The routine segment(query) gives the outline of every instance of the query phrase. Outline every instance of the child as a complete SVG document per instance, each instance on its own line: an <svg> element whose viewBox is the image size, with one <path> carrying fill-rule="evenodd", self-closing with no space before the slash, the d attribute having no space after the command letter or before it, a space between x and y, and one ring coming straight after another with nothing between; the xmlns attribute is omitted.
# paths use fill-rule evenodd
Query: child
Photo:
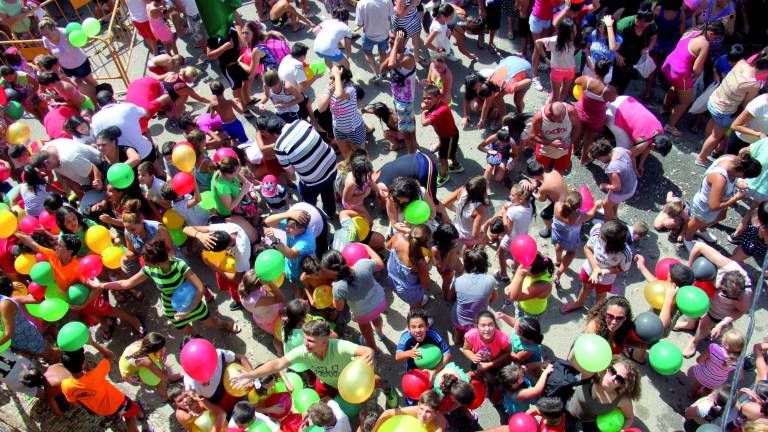
<svg viewBox="0 0 768 432"><path fill-rule="evenodd" d="M216 80L211 82L209 86L214 97L210 101L210 105L211 115L219 114L221 118L222 126L227 135L243 144L249 141L246 134L243 126L239 119L235 116L234 111L244 114L246 107L241 107L233 101L228 99L224 96L224 86L220 81ZM246 113L246 118L253 117L252 113L249 117Z"/></svg>
<svg viewBox="0 0 768 432"><path fill-rule="evenodd" d="M501 209L497 210L495 214L491 218L484 222L481 228L481 232L487 237L487 244L490 246L494 246L494 248L498 248L498 244L504 236L504 218L507 210L512 206L506 202Z"/></svg>
<svg viewBox="0 0 768 432"><path fill-rule="evenodd" d="M632 249L627 243L628 229L625 224L616 220L612 220L602 224L597 224L590 230L590 237L584 248L586 258L580 272L579 278L583 285L576 301L565 304L561 309L561 313L568 313L581 308L592 290L595 289L598 301L606 297L608 292L612 292L614 282L618 274L628 271L632 262Z"/></svg>
<svg viewBox="0 0 768 432"><path fill-rule="evenodd" d="M304 257L301 261L302 275L301 273L300 280L304 288L304 292L313 313L327 319L331 323L335 321L338 315L336 310L332 304L323 308L319 308L314 301L314 290L321 286L330 286L336 279L334 274L321 266L320 259L313 255L309 255Z"/></svg>
<svg viewBox="0 0 768 432"><path fill-rule="evenodd" d="M215 165L208 154L209 144L206 140L206 136L200 129L194 128L185 133L185 137L189 143L193 146L196 156L195 164L192 172L195 178L196 183L200 193L206 192L210 190L212 177L216 169ZM219 148L214 145L213 148Z"/></svg>
<svg viewBox="0 0 768 432"><path fill-rule="evenodd" d="M563 402L561 398L557 397L541 397L536 402L535 407L528 410L530 415L541 417L538 432L565 432L565 427L566 421Z"/></svg>
<svg viewBox="0 0 768 432"><path fill-rule="evenodd" d="M674 295L680 287L694 284L694 274L690 267L682 264L674 264L670 267L667 282L672 285L667 291L667 296L659 314L665 330L665 336L669 332L675 305L674 300ZM645 264L645 258L639 254L634 257L638 269L643 275L647 282L657 281L658 279L648 269Z"/></svg>
<svg viewBox="0 0 768 432"><path fill-rule="evenodd" d="M464 272L464 267L459 255L458 241L459 239L459 233L454 225L449 223L443 223L438 226L433 234L433 244L430 251L433 258L436 270L440 273L442 280L441 286L444 299L448 301L451 285L455 275L460 275Z"/></svg>
<svg viewBox="0 0 768 432"><path fill-rule="evenodd" d="M200 205L201 199L199 190L196 184L192 195L179 196L173 189L171 182L165 182L162 187L159 195L160 199L169 203L169 207L176 211L184 220L186 226L203 226L208 225L208 221L211 215L210 210L206 210Z"/></svg>
<svg viewBox="0 0 768 432"><path fill-rule="evenodd" d="M270 214L284 212L288 210L288 194L284 187L277 183L277 179L272 173L264 176L259 187L260 194L266 203Z"/></svg>
<svg viewBox="0 0 768 432"><path fill-rule="evenodd" d="M581 245L581 229L584 223L594 218L596 212L602 205L601 200L597 200L589 211L585 212L581 211L582 201L581 193L577 191L570 191L566 196L564 201L558 201L555 205L555 217L553 222L551 239L555 247L555 265L557 269L551 280L560 288L559 279L563 273L568 270L577 250ZM562 255L565 250L565 256Z"/></svg>
<svg viewBox="0 0 768 432"><path fill-rule="evenodd" d="M139 186L146 201L150 203L150 206L158 205L163 209L169 209L171 203L161 197L163 186L166 184L160 179L155 176L155 170L153 162L145 161L139 164L137 168ZM152 208L155 212L160 213L156 208Z"/></svg>
<svg viewBox="0 0 768 432"><path fill-rule="evenodd" d="M509 361L509 355L511 351L510 340L498 327L494 314L487 310L483 310L476 315L475 326L464 335L464 341L461 351L472 364L472 368L480 379L484 380L490 385L496 382L495 376L501 367Z"/></svg>
<svg viewBox="0 0 768 432"><path fill-rule="evenodd" d="M373 114L386 126L386 130L384 130L384 137L389 143L389 151L396 151L403 148L405 141L404 134L398 130L398 116L387 106L381 102L374 102L373 104L369 105L362 109L362 114ZM374 131L369 126L369 130Z"/></svg>
<svg viewBox="0 0 768 432"><path fill-rule="evenodd" d="M443 201L443 205L455 213L453 220L454 225L458 231L461 242L459 245L459 252L465 247L473 247L482 239L480 235L482 223L486 216L490 204L488 198L488 184L484 177L476 176L469 179L464 187L458 189L453 192Z"/></svg>
<svg viewBox="0 0 768 432"><path fill-rule="evenodd" d="M244 432L253 429L251 426L257 424L265 424L268 430L277 430L278 426L267 416L257 411L253 404L249 401L242 400L236 403L233 409L229 423L228 422L226 431L231 431ZM217 430L221 429L213 429Z"/></svg>
<svg viewBox="0 0 768 432"><path fill-rule="evenodd" d="M631 246L637 241L647 236L649 232L649 228L647 223L643 221L636 221L628 228L627 245Z"/></svg>
<svg viewBox="0 0 768 432"><path fill-rule="evenodd" d="M730 386L725 386L714 390L710 393L700 398L690 405L685 411L685 418L690 421L694 422L696 428L705 423L714 423L722 416L723 412L729 401Z"/></svg>
<svg viewBox="0 0 768 432"><path fill-rule="evenodd" d="M548 100L550 103L556 101L564 102L568 96L572 87L576 72L576 63L575 56L577 41L577 27L572 18L564 18L557 26L557 35L538 39L534 42L533 69L533 86L539 91L543 91L543 87L538 77L539 71L539 63L542 58L550 67L550 78L553 88ZM548 59L545 51L552 51L552 60Z"/></svg>
<svg viewBox="0 0 768 432"><path fill-rule="evenodd" d="M511 357L512 361L520 365L542 361L541 346L543 339L540 323L536 318L529 316L522 317L518 319L501 312L496 312L496 317L514 328L514 332L510 335L510 343L512 348Z"/></svg>
<svg viewBox="0 0 768 432"><path fill-rule="evenodd" d="M352 157L348 163L349 171L345 176L342 194L342 205L345 210L351 210L355 211L359 214L368 222L369 226L373 225L373 219L366 207L365 200L369 195L379 196L379 191L377 183L372 180L373 167L368 157L364 155Z"/></svg>
<svg viewBox="0 0 768 432"><path fill-rule="evenodd" d="M67 104L80 111L88 109L92 112L96 111L96 106L89 96L82 94L77 87L70 83L62 80L56 73L50 72L44 72L40 74L38 81L41 87L40 95L47 100L49 106L53 106L62 102Z"/></svg>
<svg viewBox="0 0 768 432"><path fill-rule="evenodd" d="M454 119L450 108L445 102L440 99L440 89L432 84L424 88L423 101L421 105L422 113L422 126L427 126L432 125L439 139L439 146L438 151L440 167L436 183L438 187L446 183L449 179L449 172L461 173L465 170L457 158L457 152L459 141L459 132ZM448 159L452 161L448 165Z"/></svg>
<svg viewBox="0 0 768 432"><path fill-rule="evenodd" d="M425 41L425 46L429 51L434 51L436 55L445 55L445 58L456 62L459 59L452 53L452 44L450 40L451 31L449 29L447 24L449 16L453 15L453 10L443 9L439 7L435 7L432 12L433 20L429 27L429 31Z"/></svg>
<svg viewBox="0 0 768 432"><path fill-rule="evenodd" d="M509 198L512 204L507 210L503 219L505 235L500 242L497 250L497 254L499 261L499 269L495 275L497 279L508 282L506 258L513 239L519 235L527 233L533 217L533 211L530 204L531 200L531 190L521 182L512 186Z"/></svg>
<svg viewBox="0 0 768 432"><path fill-rule="evenodd" d="M685 237L685 230L689 221L690 213L690 205L680 197L676 197L672 191L669 191L666 196L665 204L662 208L660 213L656 217L653 224L655 229L660 232L669 231L669 241L674 243L679 246L683 245L683 240Z"/></svg>
<svg viewBox="0 0 768 432"><path fill-rule="evenodd" d="M55 212L57 225L60 230L59 236L66 234L73 234L77 236L81 243L80 249L76 252L78 257L82 257L88 254L90 251L85 242L85 232L92 226L97 225L96 221L86 218L76 210L68 205L61 205Z"/></svg>
<svg viewBox="0 0 768 432"><path fill-rule="evenodd" d="M478 150L487 154L486 161L488 163L483 175L489 184L492 177L498 182L503 182L506 172L512 168L510 161L514 148L515 143L506 127L502 127L497 133L488 137L478 146ZM515 160L520 152L516 152Z"/></svg>
<svg viewBox="0 0 768 432"><path fill-rule="evenodd" d="M166 173L166 181L170 182L175 175L181 171L173 164L172 157L173 149L176 144L174 141L166 141L160 148L163 159L163 168Z"/></svg>
<svg viewBox="0 0 768 432"><path fill-rule="evenodd" d="M444 53L440 53L433 56L430 65L427 78L424 85L435 85L440 91L440 99L449 106L452 105L451 97L453 78L452 73L447 64L448 56Z"/></svg>
<svg viewBox="0 0 768 432"><path fill-rule="evenodd" d="M383 412L377 420L372 432L377 432L382 424L388 419L395 416L409 415L417 418L422 426L423 430L427 430L437 432L442 432L447 430L447 423L443 414L438 411L441 403L441 396L434 390L429 390L421 395L418 402L418 406L411 406L407 407L390 409Z"/></svg>
<svg viewBox="0 0 768 432"><path fill-rule="evenodd" d="M420 346L433 345L437 347L441 350L442 356L441 362L430 372L435 375L443 369L447 363L451 361L452 355L446 341L442 338L438 332L430 328L430 322L433 319L422 309L410 310L407 316L407 329L401 336L398 343L395 355L395 361L405 361L405 372L417 369L414 360L420 358L421 355L418 349ZM408 399L410 405L412 405L412 400Z"/></svg>
<svg viewBox="0 0 768 432"><path fill-rule="evenodd" d="M172 55L179 55L175 40L175 36L166 22L164 16L163 8L165 7L165 2L162 0L152 0L146 5L147 14L149 18L149 25L154 37L162 43L168 53Z"/></svg>
<svg viewBox="0 0 768 432"><path fill-rule="evenodd" d="M275 333L278 329L278 322L282 320L283 304L285 298L279 286L271 282L264 283L258 278L253 270L249 270L243 277L238 290L244 308L251 313L253 320L258 327L274 337L272 343L278 355L283 356L283 345L280 340L280 335Z"/></svg>
<svg viewBox="0 0 768 432"><path fill-rule="evenodd" d="M300 105L304 103L304 96L301 91L297 86L279 78L277 71L273 70L268 70L263 74L264 88L264 94L260 100L258 106L260 111L265 111L267 102L272 100L275 110L275 114L288 124L300 118Z"/></svg>
<svg viewBox="0 0 768 432"><path fill-rule="evenodd" d="M531 403L531 402L543 394L547 379L554 369L552 365L548 364L544 369L535 385L526 377L524 371L518 364L512 363L500 369L498 376L498 380L503 392L503 397L500 403L495 406L499 413L500 419L502 424L509 422L509 418L517 413L526 413Z"/></svg>
<svg viewBox="0 0 768 432"><path fill-rule="evenodd" d="M38 217L44 209L43 203L50 195L45 179L40 174L38 170L31 165L28 165L23 168L23 177L24 181L19 188L19 194L24 204L24 210L26 214L36 217Z"/></svg>
<svg viewBox="0 0 768 432"><path fill-rule="evenodd" d="M736 369L736 364L745 344L744 336L732 328L723 334L721 345L712 341L707 348L696 360L697 364L689 368L689 377L693 380L688 396L692 399L699 397L702 393L718 389L728 381L729 374Z"/></svg>
<svg viewBox="0 0 768 432"><path fill-rule="evenodd" d="M160 380L156 387L160 398L164 401L168 401L167 384L177 382L184 377L180 374L171 372L166 364L167 354L166 337L160 333L152 332L127 346L119 360L119 369L123 380L133 385L140 385L143 381L139 372L139 368L146 368Z"/></svg>

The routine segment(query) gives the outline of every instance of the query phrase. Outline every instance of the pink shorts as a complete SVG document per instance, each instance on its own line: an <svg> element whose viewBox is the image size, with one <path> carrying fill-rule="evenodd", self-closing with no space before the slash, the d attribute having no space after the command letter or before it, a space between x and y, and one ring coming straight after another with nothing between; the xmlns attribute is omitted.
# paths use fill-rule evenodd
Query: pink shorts
<svg viewBox="0 0 768 432"><path fill-rule="evenodd" d="M662 72L665 78L668 82L675 90L679 91L683 91L692 89L694 84L694 79L689 75L682 75L677 73L671 69L668 65L664 65Z"/></svg>
<svg viewBox="0 0 768 432"><path fill-rule="evenodd" d="M148 21L140 22L132 21L133 24L142 38L147 41L155 41L156 39L153 34Z"/></svg>
<svg viewBox="0 0 768 432"><path fill-rule="evenodd" d="M353 315L352 320L359 324L367 324L371 322L375 319L380 316L380 315L388 306L385 299L381 304L368 314L358 317Z"/></svg>
<svg viewBox="0 0 768 432"><path fill-rule="evenodd" d="M576 74L576 70L574 66L574 68L553 68L550 73L550 78L552 83L558 83L569 80L571 81L575 79Z"/></svg>
<svg viewBox="0 0 768 432"><path fill-rule="evenodd" d="M583 268L581 268L579 276L580 281L585 284L589 284L594 286L597 294L610 293L614 284L599 284L593 283L589 281L589 276Z"/></svg>

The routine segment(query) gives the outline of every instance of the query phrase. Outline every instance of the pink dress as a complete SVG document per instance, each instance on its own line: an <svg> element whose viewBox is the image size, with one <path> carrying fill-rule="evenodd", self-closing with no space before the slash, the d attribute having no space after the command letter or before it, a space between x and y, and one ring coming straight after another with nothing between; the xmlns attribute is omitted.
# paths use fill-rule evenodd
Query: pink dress
<svg viewBox="0 0 768 432"><path fill-rule="evenodd" d="M691 32L688 36L680 40L673 51L666 59L662 66L662 73L669 83L677 90L687 90L693 87L694 76L693 67L696 57L689 51L689 45L692 39L700 35L700 32Z"/></svg>
<svg viewBox="0 0 768 432"><path fill-rule="evenodd" d="M592 78L590 76L583 91L582 98L576 103L575 107L583 126L592 131L600 134L604 129L607 117L606 112L606 107L607 103L604 98L604 94L607 87L606 85L600 94L591 93L588 89Z"/></svg>
<svg viewBox="0 0 768 432"><path fill-rule="evenodd" d="M150 5L147 5L147 13L149 17L149 25L155 38L164 44L172 43L174 40L174 35L171 31L169 26L165 21L162 15L157 18L151 18Z"/></svg>

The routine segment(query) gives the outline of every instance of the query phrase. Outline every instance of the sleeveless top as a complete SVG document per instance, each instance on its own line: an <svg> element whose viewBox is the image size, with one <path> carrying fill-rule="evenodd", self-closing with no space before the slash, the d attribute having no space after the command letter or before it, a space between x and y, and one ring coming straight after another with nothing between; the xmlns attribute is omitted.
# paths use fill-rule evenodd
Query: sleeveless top
<svg viewBox="0 0 768 432"><path fill-rule="evenodd" d="M756 70L746 60L742 60L737 63L725 77L709 98L708 104L717 111L722 114L735 114L749 92L754 88L759 88L763 82L756 79Z"/></svg>
<svg viewBox="0 0 768 432"><path fill-rule="evenodd" d="M414 99L415 89L415 78L416 66L411 69L399 68L390 69L390 80L393 99L398 102L407 103L412 103ZM406 48L405 55L411 55L412 51L408 48Z"/></svg>
<svg viewBox="0 0 768 432"><path fill-rule="evenodd" d="M255 46L265 55L259 60L265 70L277 70L279 64L271 51L268 46L266 42L262 42L264 43L259 43Z"/></svg>
<svg viewBox="0 0 768 432"><path fill-rule="evenodd" d="M540 154L543 156L556 159L566 155L571 145L570 138L572 130L572 124L569 115L567 111L562 121L558 122L549 119L546 114L545 107L541 107L542 119L542 124L541 129L542 137L547 140L552 141L559 138L564 143L564 147L560 148L549 145L544 145L540 146Z"/></svg>
<svg viewBox="0 0 768 432"><path fill-rule="evenodd" d="M472 215L475 210L482 205L482 203L476 202L467 203L468 196L466 191L463 191L456 202L456 211L453 223L459 233L460 239L472 239L472 228L474 221Z"/></svg>
<svg viewBox="0 0 768 432"><path fill-rule="evenodd" d="M546 272L537 276L527 276L523 279L522 286L522 292L528 295L528 288L536 282L544 281L551 282L552 276L550 272Z"/></svg>
<svg viewBox="0 0 768 432"><path fill-rule="evenodd" d="M128 345L120 357L118 364L120 373L124 377L131 377L137 374L139 368L135 362L140 358L128 358L138 352L141 347L142 341L138 340ZM151 353L145 358L149 358L159 369L163 370L163 365L156 353Z"/></svg>
<svg viewBox="0 0 768 432"><path fill-rule="evenodd" d="M600 94L593 93L588 89L592 79L590 76L583 90L582 98L576 103L576 108L580 115L580 119L584 120L595 119L604 119L606 116L606 107L607 103L604 98L604 94L607 88L606 84Z"/></svg>
<svg viewBox="0 0 768 432"><path fill-rule="evenodd" d="M202 172L197 165L193 169L193 174L199 190L201 194L202 192L210 191L212 179L214 172ZM201 156L205 159L209 159L207 155Z"/></svg>
<svg viewBox="0 0 768 432"><path fill-rule="evenodd" d="M402 239L402 236L390 251L390 255L387 264L388 275L396 291L402 291L407 290L419 285L419 277L417 273L412 272L413 267L410 267L406 265L401 261L397 252L397 246Z"/></svg>
<svg viewBox="0 0 768 432"><path fill-rule="evenodd" d="M657 40L656 49L658 52L667 53L672 51L675 47L676 41L680 38L679 27L682 12L679 9L672 20L665 19L664 8L660 7L659 15L655 19L655 23L657 27Z"/></svg>
<svg viewBox="0 0 768 432"><path fill-rule="evenodd" d="M595 399L592 394L593 382L591 381L583 385L576 387L574 394L568 403L567 409L574 417L583 422L594 422L598 416L609 412L617 406L621 398L617 397L609 403L603 403Z"/></svg>
<svg viewBox="0 0 768 432"><path fill-rule="evenodd" d="M16 305L16 311L13 318L14 322L14 332L11 338L12 346L16 348L23 347L22 341L26 339L28 335L34 337L40 337L39 331L27 318L22 311L22 306L9 297L0 294L0 302L7 300L10 301Z"/></svg>
<svg viewBox="0 0 768 432"><path fill-rule="evenodd" d="M693 75L693 68L696 58L697 57L690 52L689 45L692 39L699 36L701 32L694 31L677 43L673 51L667 56L666 60L662 66L662 68L669 69L676 77L689 77Z"/></svg>
<svg viewBox="0 0 768 432"><path fill-rule="evenodd" d="M281 80L281 88L279 92L270 91L270 99L275 105L280 104L286 103L291 101L295 98L293 96L286 93L285 88L285 82ZM275 112L278 114L290 112L298 112L300 108L298 104L297 104L287 108L279 108L275 107Z"/></svg>
<svg viewBox="0 0 768 432"><path fill-rule="evenodd" d="M735 157L732 155L726 155L716 160L706 171L702 180L701 187L694 197L693 204L698 205L702 203L706 203L708 207L708 201L713 187L708 183L707 178L709 174L716 173L723 176L726 180L725 188L722 200L726 200L733 196L735 192L735 180L731 180L726 169L718 165L723 161Z"/></svg>
<svg viewBox="0 0 768 432"><path fill-rule="evenodd" d="M146 238L143 238L137 235L132 234L126 230L124 231L137 253L140 255L146 243L153 239L158 237L158 233L160 221L144 220L143 224L146 232Z"/></svg>

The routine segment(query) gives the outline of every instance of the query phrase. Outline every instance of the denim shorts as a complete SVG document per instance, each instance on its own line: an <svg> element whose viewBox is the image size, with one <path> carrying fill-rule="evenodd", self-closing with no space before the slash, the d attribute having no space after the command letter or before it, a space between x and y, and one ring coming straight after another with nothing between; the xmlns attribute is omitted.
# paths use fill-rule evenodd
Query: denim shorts
<svg viewBox="0 0 768 432"><path fill-rule="evenodd" d="M538 18L533 15L529 16L529 27L532 33L540 34L544 32L544 31L552 26L552 19L547 20L543 20Z"/></svg>
<svg viewBox="0 0 768 432"><path fill-rule="evenodd" d="M719 127L726 129L730 128L736 113L726 114L721 113L714 108L708 100L707 104L707 108L715 124Z"/></svg>
<svg viewBox="0 0 768 432"><path fill-rule="evenodd" d="M332 55L327 55L317 52L316 53L319 57L325 60L338 63L338 62L343 61L345 57L342 51L339 50L336 54Z"/></svg>
<svg viewBox="0 0 768 432"><path fill-rule="evenodd" d="M376 41L368 38L367 36L363 35L362 38L362 49L365 53L372 54L374 47L378 47L378 54L382 56L387 54L389 50L389 42L388 38L381 41Z"/></svg>

